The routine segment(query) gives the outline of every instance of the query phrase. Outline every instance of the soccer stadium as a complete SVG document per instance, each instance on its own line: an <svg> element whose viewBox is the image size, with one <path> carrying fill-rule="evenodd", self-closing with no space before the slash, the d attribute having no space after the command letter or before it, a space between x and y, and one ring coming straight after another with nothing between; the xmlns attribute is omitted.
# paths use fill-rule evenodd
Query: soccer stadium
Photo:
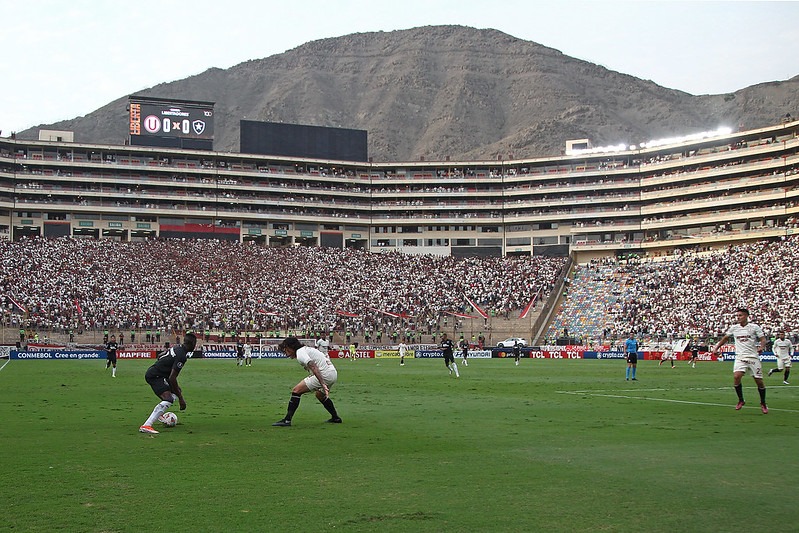
<svg viewBox="0 0 799 533"><path fill-rule="evenodd" d="M8 500L4 531L296 531L732 531L742 524L741 499L765 531L795 531L791 490L799 473L794 457L799 395L789 381L791 355L778 368L772 345L779 331L797 343L799 121L786 120L748 131L719 130L622 146L593 147L589 139L567 141L561 155L525 160L392 162L214 151L204 144L132 141L118 146L73 142L70 132L41 130L39 141L0 137L0 238L3 317L0 408L9 415L3 429ZM733 390L733 341L714 349L744 306L764 332L763 388L747 377ZM310 345L326 338L339 378L328 396L303 395L302 369L276 348L288 336ZM151 392L143 378L149 366L174 352L192 331L202 344L179 375L188 409ZM625 374L625 340L637 338L638 374ZM140 426L155 402L173 412L168 423ZM441 365L444 333L455 343L454 362ZM237 364L239 346L252 350L253 364ZM658 364L667 349L675 353L671 366Z"/></svg>
<svg viewBox="0 0 799 533"><path fill-rule="evenodd" d="M37 251L45 258L71 254L90 259L98 273L92 284L59 280L59 275L87 278L76 271L38 269L25 287L8 286L3 324L11 329L32 326L51 336L74 331L124 329L159 331L164 338L187 329L210 330L214 335L247 330L261 335L292 330L307 335L345 332L363 343L370 330L391 336L393 327L428 334L461 324L459 335L478 336L490 327L493 341L518 333L535 344L555 344L565 329L572 345L621 338L631 330L649 336L716 336L723 326L717 313L705 321L697 312L698 294L714 293L712 309L725 312L749 299L752 292L737 282L738 291L712 289L720 275L730 285L740 276L744 284L771 280L787 300L770 305L773 294L757 298L770 330L793 327L797 318L786 298L796 285L794 235L797 220L799 121L786 121L756 130L733 132L721 130L624 146L591 148L589 140L569 141L560 156L523 161L367 162L319 160L144 146L85 145L67 141L70 132L42 132L43 142L0 138L0 230L6 257ZM293 279L270 268L300 261L332 275L311 294L295 294L294 300L315 299L314 316L300 316L309 306L289 303ZM214 275L194 289L214 304L214 314L196 308L166 313L160 299L172 299L181 279L197 284L196 268L208 273L212 264ZM162 256L176 242L203 262L148 278L152 255ZM411 279L440 270L441 287ZM13 280L15 264L6 260L4 275ZM350 265L357 284L336 269ZM640 294L658 286L657 302ZM758 278L753 278L746 260L756 261ZM158 296L136 294L159 287ZM583 305L598 295L608 301ZM50 284L61 290L35 293ZM377 279L362 279L367 270Z"/></svg>

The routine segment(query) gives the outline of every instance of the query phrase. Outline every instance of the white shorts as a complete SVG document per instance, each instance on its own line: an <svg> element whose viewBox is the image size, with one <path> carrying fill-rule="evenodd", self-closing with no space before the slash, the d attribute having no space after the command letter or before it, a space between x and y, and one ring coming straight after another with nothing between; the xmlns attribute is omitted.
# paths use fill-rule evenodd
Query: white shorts
<svg viewBox="0 0 799 533"><path fill-rule="evenodd" d="M792 364L791 359L790 357L784 358L777 357L777 362L778 370L782 371L786 368L791 368Z"/></svg>
<svg viewBox="0 0 799 533"><path fill-rule="evenodd" d="M313 391L317 391L322 390L322 387L315 375L311 374L303 380L309 390ZM322 375L328 387L328 389L332 389L333 385L337 382L337 371L334 369L325 372Z"/></svg>
<svg viewBox="0 0 799 533"><path fill-rule="evenodd" d="M745 374L749 374L758 379L763 377L761 360L749 359L742 360L735 358L733 373L743 372Z"/></svg>
<svg viewBox="0 0 799 533"><path fill-rule="evenodd" d="M670 354L667 354L665 351L661 356L661 360L675 359L675 357L674 353Z"/></svg>

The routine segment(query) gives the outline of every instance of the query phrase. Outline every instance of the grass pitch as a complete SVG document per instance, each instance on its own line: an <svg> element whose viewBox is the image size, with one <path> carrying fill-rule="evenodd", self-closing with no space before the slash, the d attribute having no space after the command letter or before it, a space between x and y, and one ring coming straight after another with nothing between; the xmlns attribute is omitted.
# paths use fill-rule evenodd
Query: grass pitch
<svg viewBox="0 0 799 533"><path fill-rule="evenodd" d="M178 426L153 437L136 432L157 401L142 377L149 362L121 360L115 380L100 361L13 361L0 372L2 466L5 501L0 531L384 531L665 531L796 531L794 495L799 477L797 430L799 423L799 388L782 385L779 377L767 379L770 414L762 415L753 381L745 377L746 408L735 412L731 363L701 363L694 370L682 362L674 370L651 361L640 361L637 382L624 381L624 361L542 360L472 360L457 379L449 376L441 360L408 360L402 368L396 359L336 361L340 381L331 393L344 424L325 424L328 414L311 395L305 395L290 428L270 427L284 415L290 390L305 374L292 360L256 360L252 368L238 368L232 360L191 360L180 377L188 404Z"/></svg>

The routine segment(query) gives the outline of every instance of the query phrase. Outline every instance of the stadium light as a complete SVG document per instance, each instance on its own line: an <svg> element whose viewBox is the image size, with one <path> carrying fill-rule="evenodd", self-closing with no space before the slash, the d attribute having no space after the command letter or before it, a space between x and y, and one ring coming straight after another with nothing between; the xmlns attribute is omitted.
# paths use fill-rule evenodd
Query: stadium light
<svg viewBox="0 0 799 533"><path fill-rule="evenodd" d="M645 149L672 144L676 144L727 135L731 133L732 129L728 127L720 127L715 130L702 132L676 137L671 137L645 142L638 145L630 145L622 144L584 149L574 149L566 151L566 155L579 155L621 152L628 150L632 151L640 149Z"/></svg>

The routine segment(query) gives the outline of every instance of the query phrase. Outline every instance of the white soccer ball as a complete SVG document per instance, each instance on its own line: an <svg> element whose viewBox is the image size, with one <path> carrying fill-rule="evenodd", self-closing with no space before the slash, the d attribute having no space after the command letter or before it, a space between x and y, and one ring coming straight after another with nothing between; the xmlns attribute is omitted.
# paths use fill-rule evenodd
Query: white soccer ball
<svg viewBox="0 0 799 533"><path fill-rule="evenodd" d="M166 412L158 418L165 426L170 427L175 427L178 422L178 418L176 414L172 412Z"/></svg>

